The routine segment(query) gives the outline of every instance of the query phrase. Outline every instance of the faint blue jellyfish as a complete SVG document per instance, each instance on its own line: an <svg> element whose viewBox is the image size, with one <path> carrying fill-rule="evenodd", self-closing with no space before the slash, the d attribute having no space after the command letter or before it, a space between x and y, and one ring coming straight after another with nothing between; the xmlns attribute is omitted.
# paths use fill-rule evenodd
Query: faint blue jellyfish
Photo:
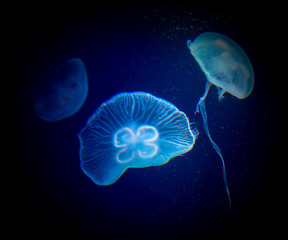
<svg viewBox="0 0 288 240"><path fill-rule="evenodd" d="M165 100L144 92L133 92L131 93L121 93L116 95L101 105L92 115L88 120L86 125L79 134L81 167L85 174L98 185L109 185L117 181L128 168L140 168L165 164L173 157L191 150L198 135L197 128L190 128L189 121L184 113L180 111L172 104Z"/></svg>
<svg viewBox="0 0 288 240"><path fill-rule="evenodd" d="M83 62L78 58L72 58L56 68L51 71L47 74L35 85L34 96L34 107L36 115L41 119L47 121L52 122L61 120L65 118L69 117L77 112L82 106L86 99L88 91L88 85L87 74L85 66Z"/></svg>
<svg viewBox="0 0 288 240"><path fill-rule="evenodd" d="M229 207L231 204L231 200L226 175L224 159L220 149L212 139L210 135L208 127L205 100L210 88L211 84L216 85L218 89L219 102L221 100L224 93L228 92L236 97L240 99L246 98L252 91L254 83L254 74L252 66L244 50L235 42L225 35L213 32L207 32L197 36L193 43L191 40L187 40L187 45L191 53L198 63L205 74L207 79L204 93L197 104L195 114L200 110L203 120L203 125L205 132L209 138L214 148L222 160L223 170L223 177L229 202Z"/></svg>

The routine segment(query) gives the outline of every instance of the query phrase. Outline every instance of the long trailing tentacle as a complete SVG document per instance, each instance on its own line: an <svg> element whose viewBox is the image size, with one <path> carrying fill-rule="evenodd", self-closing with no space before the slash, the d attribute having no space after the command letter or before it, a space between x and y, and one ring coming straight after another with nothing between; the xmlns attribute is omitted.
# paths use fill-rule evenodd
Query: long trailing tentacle
<svg viewBox="0 0 288 240"><path fill-rule="evenodd" d="M199 100L196 106L196 108L194 114L197 114L199 111L199 107L202 102L205 101L206 98L210 88L211 84L207 79L205 86L205 91L203 95Z"/></svg>
<svg viewBox="0 0 288 240"><path fill-rule="evenodd" d="M204 94L203 95L199 100L197 104L195 114L199 112L199 109L203 119L203 126L204 130L210 141L213 147L217 153L220 157L222 162L223 176L224 182L229 203L229 209L231 206L231 202L230 193L229 189L226 175L226 171L224 159L221 151L217 144L215 143L211 137L208 126L207 115L205 101L207 95L211 84L209 81L206 81L206 85Z"/></svg>
<svg viewBox="0 0 288 240"><path fill-rule="evenodd" d="M208 126L207 117L206 107L205 104L205 100L199 104L200 111L203 119L203 127L206 134L208 136L213 147L220 157L222 162L223 177L227 195L229 203L229 209L231 206L231 202L230 193L229 189L226 175L226 171L224 159L221 151L217 144L215 143L211 137Z"/></svg>

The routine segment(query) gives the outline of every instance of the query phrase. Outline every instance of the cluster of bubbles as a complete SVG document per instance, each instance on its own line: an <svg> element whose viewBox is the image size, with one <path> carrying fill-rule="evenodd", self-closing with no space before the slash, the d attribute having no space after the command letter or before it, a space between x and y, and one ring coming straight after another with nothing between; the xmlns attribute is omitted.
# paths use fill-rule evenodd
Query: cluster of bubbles
<svg viewBox="0 0 288 240"><path fill-rule="evenodd" d="M128 168L138 168L161 165L168 163L170 159L192 149L199 133L195 126L190 124L186 115L170 102L145 92L124 92L116 95L100 105L88 120L86 125L79 134L81 167L85 174L97 185L110 185L117 181ZM203 119L203 127L206 134L209 138L213 147L221 158L223 170L223 177L230 206L231 202L223 156L220 149L211 137L208 126L205 100L212 84L218 87L220 101L225 91L240 99L246 98L252 91L254 83L254 75L252 66L244 50L230 38L222 34L213 32L205 32L196 37L193 41L187 39L187 45L191 53L207 77L205 91L196 106L195 115L200 111ZM85 101L88 91L88 85L87 74L84 63L79 58L73 58L52 71L40 82L36 86L34 106L37 117L47 121L58 121L74 114L79 110Z"/></svg>

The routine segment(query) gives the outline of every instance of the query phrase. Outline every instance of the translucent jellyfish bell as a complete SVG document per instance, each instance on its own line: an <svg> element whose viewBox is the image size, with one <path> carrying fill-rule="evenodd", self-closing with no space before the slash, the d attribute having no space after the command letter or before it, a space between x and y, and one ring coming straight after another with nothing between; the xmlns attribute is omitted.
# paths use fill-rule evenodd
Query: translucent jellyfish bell
<svg viewBox="0 0 288 240"><path fill-rule="evenodd" d="M244 50L236 43L228 37L222 34L213 32L208 32L198 35L194 41L187 40L187 45L191 53L200 66L200 67L207 77L204 95L197 102L195 114L200 110L203 120L203 127L207 136L208 136L213 147L220 157L222 162L223 170L223 176L230 207L231 203L230 194L227 181L224 159L220 149L211 137L208 126L205 101L211 85L212 84L218 87L218 97L220 101L225 92L228 92L236 97L240 99L246 98L252 91L254 84L254 74L252 66Z"/></svg>
<svg viewBox="0 0 288 240"><path fill-rule="evenodd" d="M41 80L36 83L34 91L34 109L37 116L41 119L49 122L53 122L61 120L71 116L77 112L81 108L85 101L88 93L88 85L87 72L84 64L81 59L77 58L72 58L57 67L46 74Z"/></svg>
<svg viewBox="0 0 288 240"><path fill-rule="evenodd" d="M128 168L140 168L165 164L173 157L191 150L198 135L197 128L191 130L188 119L184 113L180 111L172 104L165 100L144 92L133 92L131 93L122 93L118 94L102 104L92 115L89 119L86 126L82 129L79 135L80 145L80 153L81 167L85 174L94 181L97 185L108 185L117 181Z"/></svg>
<svg viewBox="0 0 288 240"><path fill-rule="evenodd" d="M230 38L220 33L208 32L198 35L194 41L188 40L187 45L191 52L205 74L209 83L213 84L220 88L219 93L219 100L225 92L228 92L236 97L240 99L246 98L252 91L254 83L254 74L252 66L246 54L242 48Z"/></svg>

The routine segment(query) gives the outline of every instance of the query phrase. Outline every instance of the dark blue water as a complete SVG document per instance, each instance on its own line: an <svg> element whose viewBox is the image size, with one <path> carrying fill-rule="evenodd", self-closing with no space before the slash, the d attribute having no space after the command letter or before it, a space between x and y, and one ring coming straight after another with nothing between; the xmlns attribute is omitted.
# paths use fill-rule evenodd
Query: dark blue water
<svg viewBox="0 0 288 240"><path fill-rule="evenodd" d="M75 7L70 12L63 9L51 9L50 13L37 12L26 15L18 27L24 36L18 47L17 59L19 67L14 93L13 118L16 167L12 172L19 178L13 201L23 233L35 234L35 229L50 235L95 237L104 235L115 237L145 237L162 239L172 237L202 239L213 236L230 236L236 232L242 236L260 231L255 223L268 227L267 218L275 203L275 190L273 162L278 132L277 116L271 117L273 109L274 86L270 86L271 76L268 57L261 46L263 30L250 12L243 16L238 11L233 15L229 9L201 4L176 4L164 6L159 4L146 6L123 5L98 8ZM169 101L186 113L191 122L196 122L200 134L193 149L184 155L173 158L167 165L138 169L129 169L115 184L105 187L96 186L80 169L78 134L89 117L100 104L116 94L125 91L145 91ZM222 177L222 163L204 132L200 115L194 115L195 107L205 88L205 77L186 46L186 41L205 31L220 32L230 37L245 50L254 68L255 76L254 90L250 96L241 100L226 93L222 101L218 102L216 87L212 87L206 101L208 120L211 136L221 149L226 164L227 178L230 190L232 205L228 211L228 201ZM62 121L51 123L38 119L33 110L32 100L33 86L39 76L56 63L72 57L80 57L87 68L89 87L88 99L78 113ZM42 25L36 24L35 19Z"/></svg>

